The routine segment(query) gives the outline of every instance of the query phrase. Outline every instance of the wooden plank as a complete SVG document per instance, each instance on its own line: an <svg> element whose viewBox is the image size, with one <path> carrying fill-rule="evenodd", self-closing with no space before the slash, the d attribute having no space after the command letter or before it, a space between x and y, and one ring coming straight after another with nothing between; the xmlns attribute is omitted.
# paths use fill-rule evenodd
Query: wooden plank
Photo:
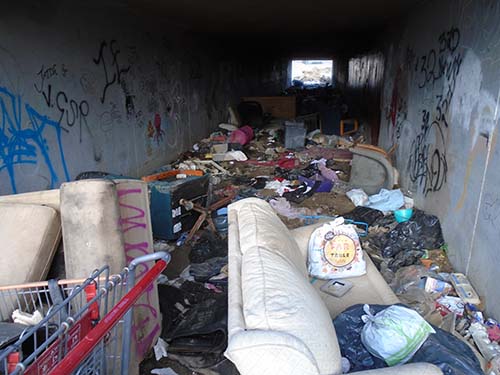
<svg viewBox="0 0 500 375"><path fill-rule="evenodd" d="M256 96L254 97L242 97L242 101L254 101L260 103L265 113L270 113L274 117L278 118L293 119L296 117L296 96Z"/></svg>

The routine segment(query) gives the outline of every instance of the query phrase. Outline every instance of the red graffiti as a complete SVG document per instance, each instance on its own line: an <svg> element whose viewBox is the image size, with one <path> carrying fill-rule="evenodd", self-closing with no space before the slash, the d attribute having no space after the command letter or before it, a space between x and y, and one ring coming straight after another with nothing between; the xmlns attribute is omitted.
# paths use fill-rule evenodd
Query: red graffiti
<svg viewBox="0 0 500 375"><path fill-rule="evenodd" d="M398 111L399 94L398 89L401 73L401 69L398 69L398 71L395 79L393 88L391 101L390 110L388 118L391 120L393 127L396 126L396 122Z"/></svg>
<svg viewBox="0 0 500 375"><path fill-rule="evenodd" d="M391 102L390 111L390 119L394 127L396 124L397 111L398 103L398 96L397 87L395 86L393 90Z"/></svg>
<svg viewBox="0 0 500 375"><path fill-rule="evenodd" d="M164 131L161 127L161 118L159 114L157 112L154 117L154 127L155 131L154 138L159 145L160 141L163 141L163 136L165 133Z"/></svg>

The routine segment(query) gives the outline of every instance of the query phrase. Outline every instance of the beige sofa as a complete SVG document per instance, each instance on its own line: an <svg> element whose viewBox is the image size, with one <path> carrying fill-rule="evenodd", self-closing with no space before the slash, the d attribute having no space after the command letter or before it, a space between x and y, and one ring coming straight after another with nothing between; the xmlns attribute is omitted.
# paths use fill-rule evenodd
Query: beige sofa
<svg viewBox="0 0 500 375"><path fill-rule="evenodd" d="M367 275L350 279L355 286L340 299L318 291L324 280L309 280L306 264L307 246L310 234L317 226L309 226L289 231L266 201L248 197L229 206L229 288L228 347L225 354L236 366L242 375L325 375L341 373L341 356L332 320L336 316L346 308L359 303L393 304L399 301L366 254ZM442 373L436 366L425 363L418 363L384 369L365 371L358 374L375 375L437 375Z"/></svg>

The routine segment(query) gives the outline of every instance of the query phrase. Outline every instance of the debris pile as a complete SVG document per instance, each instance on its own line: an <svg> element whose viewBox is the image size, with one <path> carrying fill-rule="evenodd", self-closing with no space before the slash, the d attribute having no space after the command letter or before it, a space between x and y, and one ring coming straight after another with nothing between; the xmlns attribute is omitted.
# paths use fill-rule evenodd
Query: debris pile
<svg viewBox="0 0 500 375"><path fill-rule="evenodd" d="M327 134L316 126L295 120L294 125L265 117L259 119L261 126L239 126L235 124L221 124L216 132L193 145L191 150L182 153L176 161L135 182L147 186L142 196L149 196L149 208L140 207L122 199L131 189L115 192L116 200L113 223L119 223L116 240L122 248L137 249L137 238L124 236L132 228L150 226L153 237L150 252L168 252L173 259L158 281L158 303L161 316L161 326L140 367L140 373L186 374L194 371L201 374L236 374L234 367L223 355L227 345L228 237L227 205L242 198L257 197L266 200L290 229L325 220L332 221L339 216L354 224L361 244L403 304L410 307L434 327L437 332L424 342L414 358L424 361L432 357L432 348L454 349L464 368L476 366L468 353L473 350L492 374L500 374L500 323L484 316L482 302L465 275L455 272L447 257L447 248L438 218L418 209L409 195L394 187L397 173L390 163L390 156L380 149L365 144L367 130L362 126L350 135ZM113 192L123 177L103 172L84 172L78 176L78 183L88 181L107 181L106 189ZM336 332L345 333L346 342L359 343L359 325L346 332L345 327L353 324L348 315L363 313L349 309ZM350 357L351 370L376 368L376 362L357 361ZM20 317L16 309L16 322L34 321L31 325L44 323L36 314ZM450 347L450 336L460 337L462 341L459 348ZM367 176L384 176L364 186ZM149 215L135 215L151 211L151 222L138 220ZM284 147L288 138L295 148ZM137 256L120 254L129 261ZM459 368L449 361L443 361L451 368ZM376 315L381 309L374 306ZM361 351L352 344L353 351ZM74 206L82 207L79 200Z"/></svg>

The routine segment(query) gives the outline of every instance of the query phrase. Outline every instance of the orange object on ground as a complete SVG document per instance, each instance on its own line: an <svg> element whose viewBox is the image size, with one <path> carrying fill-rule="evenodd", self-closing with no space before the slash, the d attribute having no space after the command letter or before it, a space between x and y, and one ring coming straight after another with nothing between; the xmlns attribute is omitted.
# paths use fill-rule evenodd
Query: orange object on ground
<svg viewBox="0 0 500 375"><path fill-rule="evenodd" d="M203 176L203 171L199 170L169 170L171 171L162 172L155 174L142 177L142 181L148 182L160 180L169 178L174 177L179 174L184 174L192 176Z"/></svg>

